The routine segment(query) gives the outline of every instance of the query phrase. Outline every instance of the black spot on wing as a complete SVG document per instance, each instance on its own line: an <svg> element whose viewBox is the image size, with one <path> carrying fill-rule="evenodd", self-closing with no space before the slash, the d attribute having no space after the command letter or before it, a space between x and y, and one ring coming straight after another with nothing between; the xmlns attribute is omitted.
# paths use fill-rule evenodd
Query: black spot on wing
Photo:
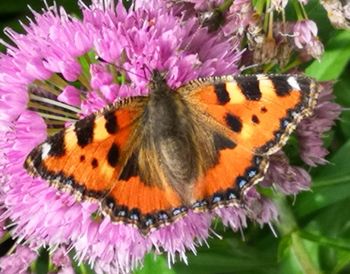
<svg viewBox="0 0 350 274"><path fill-rule="evenodd" d="M267 112L267 108L265 107L261 107L260 111L262 112L260 113L266 113Z"/></svg>
<svg viewBox="0 0 350 274"><path fill-rule="evenodd" d="M118 146L114 143L113 143L109 150L107 157L108 162L110 166L115 167L117 165L119 157L119 151Z"/></svg>
<svg viewBox="0 0 350 274"><path fill-rule="evenodd" d="M259 118L255 115L254 116L253 114L251 119L253 123L257 124L261 123L260 122Z"/></svg>
<svg viewBox="0 0 350 274"><path fill-rule="evenodd" d="M222 136L224 135L218 133L214 133L213 140L214 138L214 144L217 151L229 148L229 149L233 149L236 145L235 143L225 136Z"/></svg>
<svg viewBox="0 0 350 274"><path fill-rule="evenodd" d="M215 84L214 86L214 90L216 94L218 103L221 105L223 105L229 102L230 100L229 93L227 92L225 83L221 83L219 84Z"/></svg>
<svg viewBox="0 0 350 274"><path fill-rule="evenodd" d="M242 94L246 97L247 100L253 100L257 101L261 99L261 94L259 86L259 81L256 76L243 76L245 77L239 76L241 77L235 77L238 86L241 90Z"/></svg>
<svg viewBox="0 0 350 274"><path fill-rule="evenodd" d="M289 95L292 90L292 87L287 83L288 76L274 76L269 79L272 81L275 91L276 94L281 97Z"/></svg>
<svg viewBox="0 0 350 274"><path fill-rule="evenodd" d="M232 131L236 132L240 132L242 129L242 123L240 118L230 113L227 113L225 117L225 120L227 125Z"/></svg>
<svg viewBox="0 0 350 274"><path fill-rule="evenodd" d="M86 161L84 160L86 159L84 155L81 155L80 158L80 162Z"/></svg>
<svg viewBox="0 0 350 274"><path fill-rule="evenodd" d="M98 162L96 158L93 158L91 162L91 164L93 168L97 168L98 166Z"/></svg>
<svg viewBox="0 0 350 274"><path fill-rule="evenodd" d="M113 134L117 132L118 131L118 127L117 120L115 115L115 111L109 111L104 114L104 119L105 117L106 121L105 127L108 133Z"/></svg>
<svg viewBox="0 0 350 274"><path fill-rule="evenodd" d="M48 143L51 147L49 151L48 155L57 157L62 156L65 154L65 146L64 139L65 131L63 130L53 136L49 138Z"/></svg>
<svg viewBox="0 0 350 274"><path fill-rule="evenodd" d="M128 160L121 173L119 177L119 180L123 180L127 181L130 178L138 175L138 165L136 155L135 156L134 152Z"/></svg>
<svg viewBox="0 0 350 274"><path fill-rule="evenodd" d="M95 115L91 115L75 123L75 131L77 138L79 147L84 147L92 142L93 138L95 119Z"/></svg>

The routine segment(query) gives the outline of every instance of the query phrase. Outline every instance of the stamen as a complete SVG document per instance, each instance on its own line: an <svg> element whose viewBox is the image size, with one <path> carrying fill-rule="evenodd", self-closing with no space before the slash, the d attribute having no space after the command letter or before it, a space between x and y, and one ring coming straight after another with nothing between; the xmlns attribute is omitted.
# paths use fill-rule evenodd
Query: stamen
<svg viewBox="0 0 350 274"><path fill-rule="evenodd" d="M49 79L47 81L52 84L58 88L62 90L67 86L69 85L66 81L57 74L53 74L53 76Z"/></svg>
<svg viewBox="0 0 350 274"><path fill-rule="evenodd" d="M44 118L55 120L63 121L68 122L68 121L73 122L77 121L77 119L73 119L65 117L55 115L44 113L38 111L35 113L37 113Z"/></svg>
<svg viewBox="0 0 350 274"><path fill-rule="evenodd" d="M37 109L46 110L46 111L58 114L62 114L62 115L70 117L74 119L78 118L76 114L74 114L57 109L51 107L45 106L41 104L33 102L29 102L28 105L28 107L31 107L37 110Z"/></svg>
<svg viewBox="0 0 350 274"><path fill-rule="evenodd" d="M88 78L83 74L82 74L79 76L79 80L81 83L87 90L91 90L91 88Z"/></svg>
<svg viewBox="0 0 350 274"><path fill-rule="evenodd" d="M275 238L278 238L278 236L272 224L270 223L272 222L268 222L268 224L270 228L270 229L272 232Z"/></svg>
<svg viewBox="0 0 350 274"><path fill-rule="evenodd" d="M80 111L80 109L63 103L58 101L42 97L38 96L34 94L30 94L30 99L41 102L53 105L67 109L73 112L79 113Z"/></svg>
<svg viewBox="0 0 350 274"><path fill-rule="evenodd" d="M31 86L31 88L39 87L41 89L53 94L57 96L60 94L60 91L56 89L47 83L42 81L34 81L34 82Z"/></svg>

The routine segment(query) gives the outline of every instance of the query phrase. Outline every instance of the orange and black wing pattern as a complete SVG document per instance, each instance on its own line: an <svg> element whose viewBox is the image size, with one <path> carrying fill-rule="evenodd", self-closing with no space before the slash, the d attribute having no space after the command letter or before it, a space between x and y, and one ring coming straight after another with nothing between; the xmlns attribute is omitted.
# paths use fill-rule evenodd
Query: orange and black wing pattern
<svg viewBox="0 0 350 274"><path fill-rule="evenodd" d="M51 185L63 191L74 194L77 200L94 200L100 202L102 212L110 216L113 221L117 222L130 223L136 225L146 232L155 225L161 225L168 222L168 215L163 212L179 208L177 214L182 214L179 197L175 192L168 188L167 189L142 181L138 171L137 154L138 149L136 140L144 107L147 101L147 97L137 97L110 106L98 113L94 113L52 136L32 151L28 156L24 166L32 176L39 176L46 180ZM159 214L154 216L155 211Z"/></svg>
<svg viewBox="0 0 350 274"><path fill-rule="evenodd" d="M165 79L154 77L160 83L150 96L131 98L125 101L116 103L97 113L92 114L49 138L30 153L25 162L25 167L29 173L43 178L56 188L74 194L78 200L94 200L100 203L102 212L110 216L113 221L136 225L143 233L147 233L153 228L168 224L185 214L189 209L202 210L239 203L247 189L262 179L268 166L268 156L282 147L300 120L311 114L316 103L318 92L316 84L310 78L288 75L278 75L272 76L256 75L251 76L219 77L197 80L190 83L175 91L170 90L166 83ZM162 127L164 132L159 132Z"/></svg>
<svg viewBox="0 0 350 274"><path fill-rule="evenodd" d="M215 77L193 81L179 90L208 120L212 121L213 125L218 124L224 128L229 139L237 145L231 148L225 147L220 151L218 164L209 169L204 177L199 179L195 187L194 198L198 200L209 200L212 204L233 203L241 196L242 192L262 179L268 166L268 155L276 152L285 144L288 138L301 120L311 114L317 102L318 92L317 86L313 80L304 76L290 75L252 75L246 76L241 75L233 77Z"/></svg>

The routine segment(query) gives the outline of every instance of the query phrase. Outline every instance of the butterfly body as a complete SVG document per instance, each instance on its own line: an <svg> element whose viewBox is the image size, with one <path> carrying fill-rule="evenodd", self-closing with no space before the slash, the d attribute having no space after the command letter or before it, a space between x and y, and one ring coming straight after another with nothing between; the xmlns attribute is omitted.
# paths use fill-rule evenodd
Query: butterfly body
<svg viewBox="0 0 350 274"><path fill-rule="evenodd" d="M79 121L74 125L49 138L30 153L25 163L25 167L30 173L43 178L56 187L76 194L79 199L90 199L99 201L103 212L111 217L113 221L134 224L144 233L148 233L152 228L170 223L185 214L189 210L210 210L218 206L228 206L239 204L248 189L262 179L268 166L268 156L281 148L302 118L311 115L317 100L318 91L316 85L310 78L286 75L267 76L263 75L252 76L216 77L196 80L176 90L171 89L160 72L154 70L150 87L150 96L135 97L112 105Z"/></svg>

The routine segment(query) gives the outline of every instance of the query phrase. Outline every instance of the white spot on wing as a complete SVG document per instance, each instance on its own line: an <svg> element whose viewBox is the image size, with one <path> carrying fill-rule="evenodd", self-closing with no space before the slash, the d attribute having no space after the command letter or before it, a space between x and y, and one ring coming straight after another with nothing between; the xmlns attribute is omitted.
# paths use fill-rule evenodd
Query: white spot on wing
<svg viewBox="0 0 350 274"><path fill-rule="evenodd" d="M51 149L51 145L47 143L44 143L42 146L42 159L44 159L48 156L48 152L49 153Z"/></svg>
<svg viewBox="0 0 350 274"><path fill-rule="evenodd" d="M288 83L293 89L300 90L300 86L299 85L295 78L291 76L291 78L290 76L287 80Z"/></svg>
<svg viewBox="0 0 350 274"><path fill-rule="evenodd" d="M257 80L264 80L269 79L267 75L265 74L256 74Z"/></svg>

